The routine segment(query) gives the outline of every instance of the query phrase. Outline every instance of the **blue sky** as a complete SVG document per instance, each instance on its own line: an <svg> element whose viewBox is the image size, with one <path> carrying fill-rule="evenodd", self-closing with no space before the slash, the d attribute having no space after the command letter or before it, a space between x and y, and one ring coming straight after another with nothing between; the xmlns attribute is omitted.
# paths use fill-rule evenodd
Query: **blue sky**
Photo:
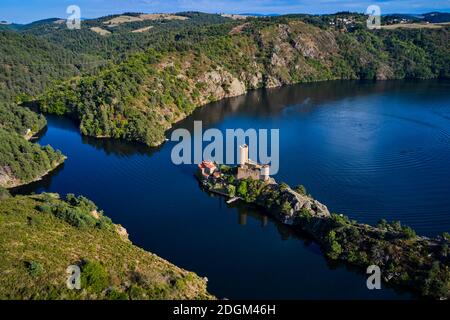
<svg viewBox="0 0 450 320"><path fill-rule="evenodd" d="M66 8L72 4L80 6L83 18L91 18L111 14L127 12L161 12L198 11L216 13L277 13L281 14L288 13L333 13L339 11L351 11L364 12L369 5L376 4L380 6L383 14L390 13L422 13L432 11L441 11L450 12L450 0L373 0L369 1L357 0L227 0L0 0L0 19L12 22L25 23L41 19L53 17L67 17Z"/></svg>

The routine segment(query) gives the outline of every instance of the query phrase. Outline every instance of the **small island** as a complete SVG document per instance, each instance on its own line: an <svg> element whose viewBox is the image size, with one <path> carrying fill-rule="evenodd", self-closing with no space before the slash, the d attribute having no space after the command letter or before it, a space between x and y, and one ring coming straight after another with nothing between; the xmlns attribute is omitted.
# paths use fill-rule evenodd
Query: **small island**
<svg viewBox="0 0 450 320"><path fill-rule="evenodd" d="M341 214L330 213L327 207L307 194L303 186L292 188L284 183L279 183L269 176L269 167L255 162L248 158L248 148L245 144L239 148L240 165L235 167L220 165L207 160L202 162L196 175L205 189L210 192L222 195L230 198L229 202L237 199L265 208L271 215L282 223L294 226L311 236L320 246L325 255L330 259L343 261L349 264L364 268L374 264L381 269L383 280L388 284L410 290L419 296L437 299L448 299L450 295L450 235L446 233L435 238L419 236L410 228L397 221L389 223L383 219L375 226L359 223Z"/></svg>

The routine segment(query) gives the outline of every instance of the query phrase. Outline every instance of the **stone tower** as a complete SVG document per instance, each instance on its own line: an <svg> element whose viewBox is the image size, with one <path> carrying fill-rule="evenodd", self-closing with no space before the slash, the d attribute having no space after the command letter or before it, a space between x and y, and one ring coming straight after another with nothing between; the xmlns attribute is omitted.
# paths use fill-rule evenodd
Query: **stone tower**
<svg viewBox="0 0 450 320"><path fill-rule="evenodd" d="M244 145L241 145L239 149L239 157L240 163L239 163L241 167L245 166L248 161L248 147L245 143Z"/></svg>

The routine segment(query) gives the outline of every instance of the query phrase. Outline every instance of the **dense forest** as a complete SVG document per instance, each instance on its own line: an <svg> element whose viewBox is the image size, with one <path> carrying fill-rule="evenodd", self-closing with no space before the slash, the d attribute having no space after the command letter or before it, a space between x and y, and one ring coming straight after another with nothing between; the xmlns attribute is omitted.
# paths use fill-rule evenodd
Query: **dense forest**
<svg viewBox="0 0 450 320"><path fill-rule="evenodd" d="M55 151L51 146L42 147L37 144L31 143L26 140L22 137L13 132L9 132L0 128L0 187L13 187L31 182L39 178L44 174L50 171L63 162L65 158L59 151Z"/></svg>
<svg viewBox="0 0 450 320"><path fill-rule="evenodd" d="M36 133L43 129L46 125L46 121L44 116L38 114L23 106L19 106L16 104L4 104L0 103L0 129L10 132L16 133L24 137L28 134Z"/></svg>
<svg viewBox="0 0 450 320"><path fill-rule="evenodd" d="M13 104L0 104L0 187L13 187L31 182L39 178L59 165L63 162L65 158L59 151L55 151L51 146L42 147L27 140L27 139L44 128L47 122L44 117L24 107Z"/></svg>
<svg viewBox="0 0 450 320"><path fill-rule="evenodd" d="M1 270L8 270L8 277L0 277L0 298L90 299L95 298L125 299L210 298L205 281L133 246L126 237L126 231L113 224L87 199L70 195L63 199L50 194L11 197L6 189L34 181L61 164L66 157L49 146L41 146L27 140L46 126L46 118L32 110L71 117L79 123L81 134L137 141L153 146L162 143L167 128L188 115L198 106L227 97L239 95L253 89L305 82L345 79L359 79L370 80L450 78L449 26L368 30L365 26L367 16L346 12L330 15L292 15L273 17L243 17L232 19L218 15L187 12L157 17L135 13L129 13L83 21L81 30L68 30L63 19L49 19L26 25L0 25L0 221L6 221L0 227L14 224L17 228L3 228L0 233L6 248L14 248L21 241L20 250L5 250ZM71 292L55 280L73 262L81 267L85 276L81 293ZM407 22L443 22L447 18L430 14L412 18ZM140 267L121 262L123 257L136 261ZM345 237L338 233L330 242L331 246ZM385 17L387 22L395 24L399 17ZM59 238L62 229L65 239Z"/></svg>
<svg viewBox="0 0 450 320"><path fill-rule="evenodd" d="M165 42L173 45L134 51L120 62L111 64L96 73L64 82L47 91L38 98L41 111L60 115L68 114L80 122L80 129L83 134L98 137L110 137L142 142L151 145L159 145L163 140L165 131L175 122L189 114L197 106L226 97L242 94L251 89L303 82L343 79L362 79L366 80L448 78L450 74L448 27L427 29L368 30L364 26L364 15L353 17L353 25L345 28L330 26L331 19L303 16L289 16L253 19L238 22L230 22L199 27L197 32L180 33L175 39L168 38Z"/></svg>

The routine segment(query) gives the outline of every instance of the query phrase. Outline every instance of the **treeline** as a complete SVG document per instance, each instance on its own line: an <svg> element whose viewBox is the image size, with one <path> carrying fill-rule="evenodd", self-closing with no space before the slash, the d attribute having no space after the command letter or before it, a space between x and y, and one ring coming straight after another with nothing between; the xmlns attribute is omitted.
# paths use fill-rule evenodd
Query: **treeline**
<svg viewBox="0 0 450 320"><path fill-rule="evenodd" d="M34 96L48 87L52 82L81 74L81 67L84 57L78 57L72 52L51 43L43 39L38 39L34 36L8 31L0 32L0 101L19 102L29 96Z"/></svg>

